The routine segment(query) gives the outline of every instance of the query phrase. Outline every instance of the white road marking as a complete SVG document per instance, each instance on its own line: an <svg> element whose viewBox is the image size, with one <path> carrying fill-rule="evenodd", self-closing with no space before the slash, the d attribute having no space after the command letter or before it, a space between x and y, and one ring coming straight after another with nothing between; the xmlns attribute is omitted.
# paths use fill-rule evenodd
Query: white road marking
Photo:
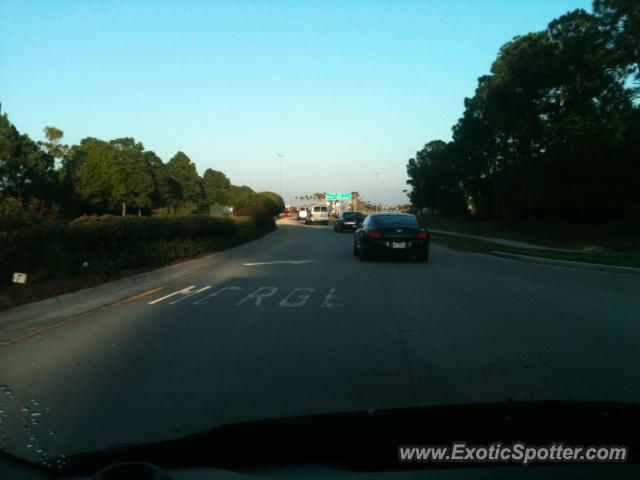
<svg viewBox="0 0 640 480"><path fill-rule="evenodd" d="M278 307L289 308L295 308L307 305L309 300L317 290L315 288L303 287L297 287L290 290L277 304ZM176 296L180 297L168 302L169 305L174 305L212 288L211 284L196 289L196 285L192 285L164 296L148 302L151 305L155 304ZM255 290L243 298L234 305L238 306L248 302L256 307L260 307L263 303L263 299L272 297L278 292L279 288L274 286L263 286ZM331 287L320 304L320 308L342 309L344 305L342 297L337 289ZM191 303L197 305L211 298L216 297L225 292L240 291L246 288L239 286L225 286Z"/></svg>
<svg viewBox="0 0 640 480"><path fill-rule="evenodd" d="M269 297L273 295L277 292L278 288L276 287L261 287L256 290L248 295L237 303L236 302L236 306L240 305L246 301L253 299L255 299L254 306L258 307L262 304L262 299Z"/></svg>
<svg viewBox="0 0 640 480"><path fill-rule="evenodd" d="M170 304L168 305L173 305L187 299L188 298L192 296L207 290L211 288L211 286L206 286L204 287L186 294L181 298L178 299L168 303Z"/></svg>
<svg viewBox="0 0 640 480"><path fill-rule="evenodd" d="M277 304L281 307L299 307L305 304L315 290L316 289L310 288L294 288L285 298ZM298 301L292 302L290 300L296 293ZM300 292L308 292L306 294Z"/></svg>
<svg viewBox="0 0 640 480"><path fill-rule="evenodd" d="M343 308L343 303L337 302L342 299L336 294L337 290L333 288L331 288L325 297L321 305L321 308Z"/></svg>
<svg viewBox="0 0 640 480"><path fill-rule="evenodd" d="M279 261L263 262L249 263L245 263L242 265L247 266L256 266L264 265L287 264L291 264L296 265L310 263L317 262L317 260L283 260Z"/></svg>
<svg viewBox="0 0 640 480"><path fill-rule="evenodd" d="M185 294L195 288L195 284L190 286L172 293L152 301L148 302L149 305L155 304L173 296L180 294Z"/></svg>
<svg viewBox="0 0 640 480"><path fill-rule="evenodd" d="M194 302L192 303L195 305L199 304L205 301L210 298L215 297L221 293L228 290L229 291L236 291L244 289L242 288L244 287L232 286L228 286L220 289L212 293L201 299Z"/></svg>

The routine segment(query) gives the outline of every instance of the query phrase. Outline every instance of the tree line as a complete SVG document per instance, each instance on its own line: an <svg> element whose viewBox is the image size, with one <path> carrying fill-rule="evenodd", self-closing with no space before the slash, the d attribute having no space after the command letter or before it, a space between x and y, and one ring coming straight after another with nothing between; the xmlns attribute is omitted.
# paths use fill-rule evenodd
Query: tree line
<svg viewBox="0 0 640 480"><path fill-rule="evenodd" d="M407 164L410 201L415 209L427 208L441 215L459 215L469 212L482 218L501 220L566 219L585 219L597 216L611 219L638 218L640 212L640 4L637 0L594 0L592 14L580 8L553 20L545 30L516 37L501 48L489 74L479 78L474 97L464 99L464 114L453 127L452 141L433 140L426 144Z"/></svg>
<svg viewBox="0 0 640 480"><path fill-rule="evenodd" d="M185 215L208 212L210 205L217 204L231 206L236 210L259 205L275 215L285 207L282 198L273 192L254 192L249 186L234 186L223 172L208 168L201 177L192 161L184 152L178 151L167 163L132 137L119 138L107 141L91 137L83 138L79 144L70 146L63 144L63 131L51 126L44 128L45 140L38 142L19 132L5 113L0 118L0 202L18 201L26 207L35 206L52 210L65 219L89 214L150 215Z"/></svg>

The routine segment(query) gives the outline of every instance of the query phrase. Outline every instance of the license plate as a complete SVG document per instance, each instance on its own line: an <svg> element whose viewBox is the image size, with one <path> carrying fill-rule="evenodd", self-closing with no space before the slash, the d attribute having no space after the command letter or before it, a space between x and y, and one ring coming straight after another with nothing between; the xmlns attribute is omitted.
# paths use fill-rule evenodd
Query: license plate
<svg viewBox="0 0 640 480"><path fill-rule="evenodd" d="M401 249L406 248L406 242L392 242L392 248L397 249Z"/></svg>

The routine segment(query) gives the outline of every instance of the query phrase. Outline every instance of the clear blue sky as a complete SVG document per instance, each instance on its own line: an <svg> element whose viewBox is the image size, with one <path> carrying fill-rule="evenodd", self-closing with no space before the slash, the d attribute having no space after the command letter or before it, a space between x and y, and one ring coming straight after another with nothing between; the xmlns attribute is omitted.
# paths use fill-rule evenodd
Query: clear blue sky
<svg viewBox="0 0 640 480"><path fill-rule="evenodd" d="M190 155L201 173L208 167L224 171L236 185L246 184L257 190L279 190L277 153L284 153L283 190L286 198L321 191L359 191L367 200L405 203L406 161L430 139L450 139L451 127L463 111L463 98L473 94L478 76L487 73L499 47L516 35L542 29L554 18L574 8L592 9L590 0L498 0L350 1L346 0L230 1L54 1L0 0L0 102L18 128L39 140L44 126L53 125L63 130L69 144L88 136L106 139L130 135L167 160L179 149Z"/></svg>

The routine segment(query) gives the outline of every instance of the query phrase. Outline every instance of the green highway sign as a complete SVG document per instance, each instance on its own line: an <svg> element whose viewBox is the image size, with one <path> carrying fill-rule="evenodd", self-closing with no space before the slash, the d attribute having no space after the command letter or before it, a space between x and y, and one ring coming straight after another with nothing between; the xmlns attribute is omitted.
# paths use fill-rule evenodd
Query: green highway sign
<svg viewBox="0 0 640 480"><path fill-rule="evenodd" d="M350 201L352 197L351 192L342 193L336 192L325 192L325 197L327 201L332 201L343 200Z"/></svg>

